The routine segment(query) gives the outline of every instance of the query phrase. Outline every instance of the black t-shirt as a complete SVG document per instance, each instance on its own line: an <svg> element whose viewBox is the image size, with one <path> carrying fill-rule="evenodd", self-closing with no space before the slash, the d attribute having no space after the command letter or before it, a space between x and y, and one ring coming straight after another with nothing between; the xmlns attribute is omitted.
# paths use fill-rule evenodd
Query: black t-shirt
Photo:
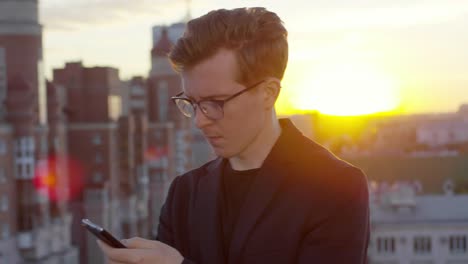
<svg viewBox="0 0 468 264"><path fill-rule="evenodd" d="M260 169L254 169L242 171L237 171L232 168L229 162L226 162L223 171L222 183L223 185L223 199L221 208L222 216L222 226L225 255L226 259L228 256L228 252L232 237L232 233L238 219L240 210L251 185L255 177Z"/></svg>

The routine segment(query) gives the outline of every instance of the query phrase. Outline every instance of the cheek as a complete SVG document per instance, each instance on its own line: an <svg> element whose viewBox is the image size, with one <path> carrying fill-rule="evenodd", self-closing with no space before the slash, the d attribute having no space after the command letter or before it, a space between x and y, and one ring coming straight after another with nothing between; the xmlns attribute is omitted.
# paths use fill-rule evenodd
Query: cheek
<svg viewBox="0 0 468 264"><path fill-rule="evenodd" d="M262 123L264 113L262 106L257 102L255 102L255 98L239 98L239 101L233 101L226 104L224 110L224 118L219 122L219 126L223 132L229 139L229 141L241 141L251 133L258 128L259 124Z"/></svg>
<svg viewBox="0 0 468 264"><path fill-rule="evenodd" d="M226 113L226 117L223 121L221 126L225 135L228 140L228 144L231 145L231 143L237 145L249 140L253 133L255 134L263 120L263 114L261 110L258 105L246 105L239 108L235 111L230 111ZM233 108L228 110L234 110Z"/></svg>
<svg viewBox="0 0 468 264"><path fill-rule="evenodd" d="M225 115L222 121L221 127L223 128L224 132L231 136L236 137L240 137L247 132L253 123L257 122L258 118L259 110L257 105L251 104L243 103L245 104L229 105L225 110Z"/></svg>
<svg viewBox="0 0 468 264"><path fill-rule="evenodd" d="M236 98L237 101L230 102L225 105L225 114L228 119L235 120L246 120L250 117L254 117L262 114L263 110L263 107L260 100L254 96L250 97L245 96L245 97Z"/></svg>

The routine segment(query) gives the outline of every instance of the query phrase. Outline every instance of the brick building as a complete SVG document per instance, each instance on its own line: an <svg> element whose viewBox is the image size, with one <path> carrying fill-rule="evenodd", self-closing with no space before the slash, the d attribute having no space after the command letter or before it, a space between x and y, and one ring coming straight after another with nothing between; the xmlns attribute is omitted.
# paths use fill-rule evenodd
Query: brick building
<svg viewBox="0 0 468 264"><path fill-rule="evenodd" d="M64 206L64 201L60 204L54 203L49 195L50 190L44 186L36 184L38 168L42 166L47 167L49 156L49 139L47 121L48 112L46 83L42 71L42 28L38 21L38 0L24 1L1 0L0 5L0 99L0 154L0 186L2 190L0 200L0 224L1 228L0 247L0 263L75 263L77 249L72 247L69 238L70 216Z"/></svg>

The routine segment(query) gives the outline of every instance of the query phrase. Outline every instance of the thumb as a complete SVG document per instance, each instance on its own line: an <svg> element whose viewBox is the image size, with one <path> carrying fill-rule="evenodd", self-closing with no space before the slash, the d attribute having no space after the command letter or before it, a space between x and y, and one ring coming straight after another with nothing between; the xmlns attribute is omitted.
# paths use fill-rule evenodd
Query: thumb
<svg viewBox="0 0 468 264"><path fill-rule="evenodd" d="M134 237L132 238L123 240L122 243L127 247L131 249L153 249L159 247L162 243L158 241L144 239L139 237Z"/></svg>

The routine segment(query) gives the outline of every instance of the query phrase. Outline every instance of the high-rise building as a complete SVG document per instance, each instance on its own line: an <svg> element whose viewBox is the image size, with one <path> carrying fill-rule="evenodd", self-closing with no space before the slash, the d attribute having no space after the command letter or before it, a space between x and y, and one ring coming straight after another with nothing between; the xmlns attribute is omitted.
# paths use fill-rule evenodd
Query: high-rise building
<svg viewBox="0 0 468 264"><path fill-rule="evenodd" d="M6 61L5 50L4 48L0 46L0 122L4 121L5 113L5 108L4 104L7 94L7 80L6 65Z"/></svg>
<svg viewBox="0 0 468 264"><path fill-rule="evenodd" d="M159 191L153 194L151 209L154 215L152 219L159 215L159 209L167 193L167 189L174 176L182 174L193 168L201 165L215 157L214 153L199 130L193 126L192 120L182 115L174 104L170 101L171 97L182 91L180 76L173 69L167 56L173 46L185 31L186 23L176 23L169 26L153 26L153 47L151 51L152 66L148 83L148 113L150 125L150 130L148 134L149 146L160 146L156 148L162 158L156 163L149 165L149 171L151 186L151 190L157 189ZM162 140L168 140L166 149L160 145ZM190 18L190 11L188 7L186 19ZM158 225L154 222L153 229Z"/></svg>
<svg viewBox="0 0 468 264"><path fill-rule="evenodd" d="M120 185L120 210L121 216L122 236L128 238L138 236L148 237L150 235L148 229L149 225L148 212L148 203L149 201L148 186L142 184L145 175L139 175L137 168L143 166L138 162L136 150L140 149L138 148L135 141L138 140L136 122L141 121L132 115L127 116L122 116L119 121L118 132L119 137L118 141L119 149L119 164L121 176Z"/></svg>
<svg viewBox="0 0 468 264"><path fill-rule="evenodd" d="M177 24L170 27L154 27L153 36L160 36L155 42L151 51L152 65L148 82L148 116L149 120L148 131L148 146L150 159L148 165L148 169L151 194L151 202L150 211L151 217L155 222L151 223L153 236L157 230L159 213L161 206L164 201L170 184L176 175L180 175L192 168L192 164L191 143L192 139L191 126L191 120L180 114L176 106L171 102L170 98L178 93L182 90L180 77L172 68L167 56L173 44L170 36L172 33L174 39L178 38L183 32L184 26Z"/></svg>
<svg viewBox="0 0 468 264"><path fill-rule="evenodd" d="M169 29L162 27L161 37L151 51L153 66L148 86L149 119L151 123L163 123L170 122L174 124L175 144L175 174L182 174L191 168L190 138L191 120L181 115L176 106L171 102L170 98L182 91L180 76L173 70L167 56L173 44L169 38Z"/></svg>
<svg viewBox="0 0 468 264"><path fill-rule="evenodd" d="M43 73L42 38L42 27L38 21L38 0L23 1L7 0L0 0L0 47L4 48L6 55L6 70L8 79L19 76L25 80L31 87L34 91L32 95L35 103L35 111L39 115L34 117L40 124L45 124L46 120L46 94L45 79Z"/></svg>
<svg viewBox="0 0 468 264"><path fill-rule="evenodd" d="M153 27L152 29L152 33L153 47L157 46L157 44L160 40L162 36L164 30L167 30L168 38L171 43L176 43L176 42L183 34L185 30L186 24L182 22L178 22L180 23L175 23L168 26L158 25Z"/></svg>
<svg viewBox="0 0 468 264"><path fill-rule="evenodd" d="M153 27L153 47L151 52L152 66L150 73L149 93L150 119L154 122L174 122L175 126L174 130L175 136L175 175L181 174L188 170L203 164L215 157L211 148L199 130L190 123L191 121L181 115L169 98L182 90L180 77L174 71L168 60L167 56L171 48L184 33L186 25L183 21L166 26L157 25ZM187 1L187 12L184 21L191 20L190 1ZM178 129L181 125L184 129Z"/></svg>
<svg viewBox="0 0 468 264"><path fill-rule="evenodd" d="M72 247L67 239L69 235L69 228L70 217L62 203L63 210L59 213L52 215L54 204L48 194L50 189L37 183L39 169L47 166L49 159L47 117L46 84L42 69L42 28L38 21L38 0L24 1L0 0L0 131L0 153L4 152L0 172L0 177L4 187L1 200L4 211L8 212L8 217L1 218L2 237L0 241L0 263L76 263L76 248Z"/></svg>
<svg viewBox="0 0 468 264"><path fill-rule="evenodd" d="M50 201L49 213L52 223L61 223L61 228L56 228L49 231L51 236L57 238L51 241L51 247L54 254L64 251L66 251L68 247L70 252L66 261L68 263L78 263L79 259L79 253L77 247L71 247L72 243L71 235L72 219L72 212L68 209L69 202L75 192L71 193L70 185L73 183L72 175L68 171L69 166L68 153L67 131L63 109L66 104L64 91L50 82L47 82L47 121L49 130L48 133L48 155L47 159L42 161L43 165L47 167L48 175L54 175L54 182L52 188L48 190Z"/></svg>
<svg viewBox="0 0 468 264"><path fill-rule="evenodd" d="M15 197L15 178L13 174L13 154L12 150L13 146L12 142L13 138L12 127L4 122L0 122L0 263L18 263L20 259L18 250L16 244L16 210L14 201Z"/></svg>
<svg viewBox="0 0 468 264"><path fill-rule="evenodd" d="M148 172L148 161L147 157L148 149L148 143L147 91L146 81L141 77L135 77L124 83L124 89L125 99L123 100L124 116L121 121L119 128L122 132L121 137L122 142L119 144L128 146L121 148L121 156L124 156L125 161L133 165L133 169L127 168L122 169L127 171L126 178L132 178L131 182L134 184L131 190L123 186L121 187L128 190L123 195L127 195L129 203L126 210L131 219L122 219L123 233L123 237L131 237L137 235L144 237L149 237L152 220L150 218L150 194ZM133 160L127 160L127 152L132 151ZM132 131L130 131L130 122L132 125ZM122 120L129 120L124 122Z"/></svg>
<svg viewBox="0 0 468 264"><path fill-rule="evenodd" d="M121 237L121 226L119 205L121 181L119 162L118 125L117 121L121 114L121 83L117 69L106 67L99 67L85 68L80 61L75 63L67 63L63 69L55 69L53 73L54 77L54 84L65 90L67 99L67 124L68 132L67 137L69 154L72 159L78 161L83 172L81 176L84 188L79 196L72 200L71 204L74 217L73 226L73 242L81 248L81 263L103 263L103 256L95 242L95 237L82 230L79 219L88 218L104 226L117 236Z"/></svg>

